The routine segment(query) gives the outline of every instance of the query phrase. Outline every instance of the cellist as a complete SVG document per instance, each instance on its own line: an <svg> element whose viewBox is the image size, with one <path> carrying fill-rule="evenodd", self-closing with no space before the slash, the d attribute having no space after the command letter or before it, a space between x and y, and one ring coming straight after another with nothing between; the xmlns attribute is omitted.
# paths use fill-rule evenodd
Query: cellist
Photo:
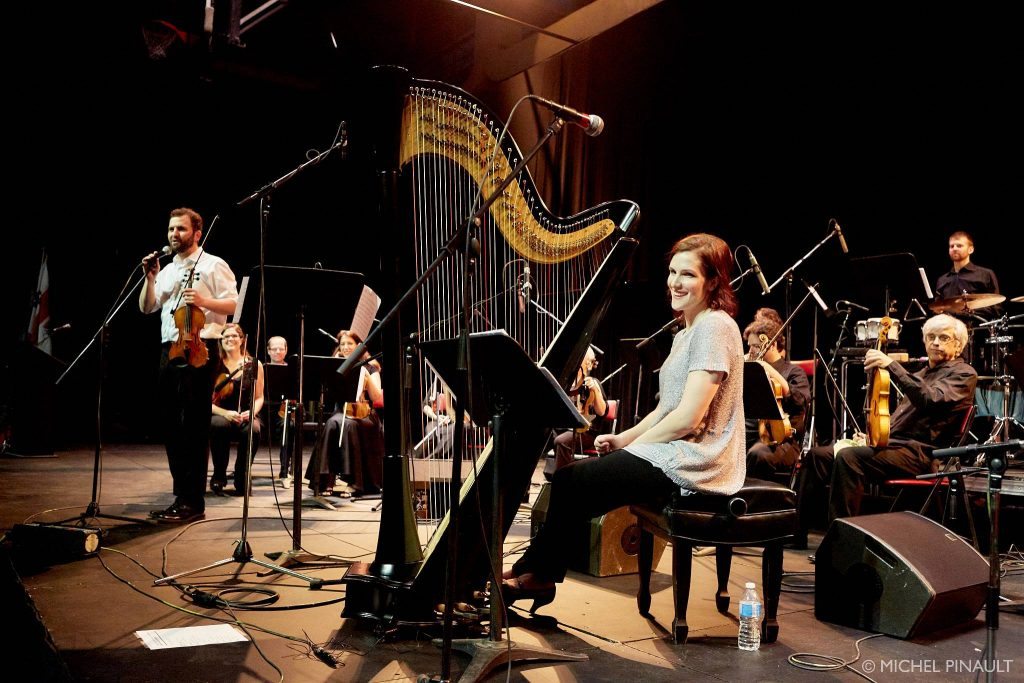
<svg viewBox="0 0 1024 683"><path fill-rule="evenodd" d="M810 384L806 372L799 366L791 363L781 355L780 348L784 343L784 336L780 333L781 325L772 318L758 316L743 332L748 348L748 358L758 360L779 391L781 409L788 417L793 433L782 439L773 439L757 419L747 421L747 476L769 480L777 472L791 470L799 456L803 435L806 409L810 401ZM766 349L761 336L768 339L770 343Z"/></svg>
<svg viewBox="0 0 1024 683"><path fill-rule="evenodd" d="M151 516L160 522L179 523L202 518L204 513L213 372L218 360L217 342L227 317L235 309L237 294L235 275L225 261L199 247L204 225L202 217L189 207L171 210L167 230L168 251L175 257L162 269L159 262L160 252L154 252L143 258L141 264L145 277L139 298L139 307L144 314L160 311L162 349L158 390L160 418L173 485L174 501L165 509L152 512ZM183 320L189 325L185 330L179 326Z"/></svg>
<svg viewBox="0 0 1024 683"><path fill-rule="evenodd" d="M922 332L928 363L926 367L913 373L881 351L869 348L865 357L865 370L886 369L892 381L905 396L891 415L888 442L885 446L835 446L813 447L800 473L798 505L804 534L809 520L808 515L815 500L820 502L826 483L831 482L828 507L829 519L858 515L865 485L895 478L911 477L932 471L931 450L948 447L960 432L965 412L972 406L977 377L976 371L962 359L961 354L967 342L967 329L963 322L944 313L930 318L923 325Z"/></svg>

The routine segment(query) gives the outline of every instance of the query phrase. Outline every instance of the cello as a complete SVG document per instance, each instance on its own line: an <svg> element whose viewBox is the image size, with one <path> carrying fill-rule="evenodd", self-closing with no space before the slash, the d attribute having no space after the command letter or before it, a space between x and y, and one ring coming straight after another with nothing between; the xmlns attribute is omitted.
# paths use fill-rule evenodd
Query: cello
<svg viewBox="0 0 1024 683"><path fill-rule="evenodd" d="M891 379L889 371L883 368L876 368L870 377L866 399L868 400L866 426L866 444L870 446L886 446L889 440L890 420L889 399L891 384ZM893 320L887 316L880 319L878 340L875 348L881 352L884 348Z"/></svg>
<svg viewBox="0 0 1024 683"><path fill-rule="evenodd" d="M783 408L782 401L784 397L782 386L773 378L769 374L768 378L781 414L783 419L763 419L759 420L758 430L760 439L765 444L776 445L795 435L795 430L790 423L789 416ZM762 347L755 360L761 361L773 342L766 334L758 334Z"/></svg>
<svg viewBox="0 0 1024 683"><path fill-rule="evenodd" d="M204 367L208 360L208 350L205 343L199 336L205 322L205 313L196 305L187 303L174 311L174 319L178 334L177 340L171 344L168 354L169 361L178 361L196 368ZM194 282L195 272L194 267L186 280L185 289L191 288Z"/></svg>

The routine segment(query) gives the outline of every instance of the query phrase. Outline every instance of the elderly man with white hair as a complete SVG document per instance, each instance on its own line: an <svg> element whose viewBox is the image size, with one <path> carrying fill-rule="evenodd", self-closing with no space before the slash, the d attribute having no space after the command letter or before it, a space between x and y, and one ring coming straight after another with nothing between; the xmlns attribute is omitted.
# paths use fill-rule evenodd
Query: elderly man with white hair
<svg viewBox="0 0 1024 683"><path fill-rule="evenodd" d="M821 498L825 482L832 481L829 502L829 519L858 515L865 484L931 472L931 450L948 447L960 432L965 413L972 406L977 377L977 372L960 357L969 339L964 322L942 313L928 319L921 329L928 359L927 367L912 373L884 353L871 348L864 357L867 371L883 368L889 371L891 380L905 396L891 416L888 444L884 447L858 446L840 447L836 453L832 446L812 448L799 475L801 522L806 531L806 511Z"/></svg>

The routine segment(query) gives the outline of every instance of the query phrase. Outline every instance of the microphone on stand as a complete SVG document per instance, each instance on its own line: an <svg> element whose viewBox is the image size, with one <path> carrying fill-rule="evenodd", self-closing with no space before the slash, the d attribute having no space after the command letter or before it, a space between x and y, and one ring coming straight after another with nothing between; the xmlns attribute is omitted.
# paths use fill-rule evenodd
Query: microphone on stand
<svg viewBox="0 0 1024 683"><path fill-rule="evenodd" d="M869 312L869 308L859 304L846 300L838 300L836 303L836 307L838 310L841 305L845 307L857 309L865 312Z"/></svg>
<svg viewBox="0 0 1024 683"><path fill-rule="evenodd" d="M518 306L520 314L524 314L526 310L526 305L530 299L532 287L530 280L530 269L528 264L524 266L523 273L521 277L522 279L517 296L518 300Z"/></svg>
<svg viewBox="0 0 1024 683"><path fill-rule="evenodd" d="M805 282L807 288L818 304L826 314L829 310L829 308L817 291L814 285L806 284Z"/></svg>
<svg viewBox="0 0 1024 683"><path fill-rule="evenodd" d="M338 341L336 337L322 328L317 328L317 331L329 338L337 345Z"/></svg>
<svg viewBox="0 0 1024 683"><path fill-rule="evenodd" d="M937 459L946 459L952 457L958 457L968 455L975 453L991 452L1018 449L1024 449L1024 440L1019 439L987 444L974 444L966 446L940 449L936 449L932 451L932 458Z"/></svg>
<svg viewBox="0 0 1024 683"><path fill-rule="evenodd" d="M841 248L844 254L850 253L842 231L840 226L837 220L833 218L834 219L830 219L830 223L833 227L833 229L837 235L840 243Z"/></svg>
<svg viewBox="0 0 1024 683"><path fill-rule="evenodd" d="M747 250L752 270L756 276L764 295L769 294L770 290L769 286L756 258L751 250L748 248Z"/></svg>
<svg viewBox="0 0 1024 683"><path fill-rule="evenodd" d="M635 350L639 351L649 344L656 337L663 332L679 326L679 320L674 319L658 330L636 344Z"/></svg>
<svg viewBox="0 0 1024 683"><path fill-rule="evenodd" d="M582 113L569 107L538 96L532 96L532 98L553 112L557 117L581 127L588 136L595 137L603 131L605 125L603 119L598 115Z"/></svg>

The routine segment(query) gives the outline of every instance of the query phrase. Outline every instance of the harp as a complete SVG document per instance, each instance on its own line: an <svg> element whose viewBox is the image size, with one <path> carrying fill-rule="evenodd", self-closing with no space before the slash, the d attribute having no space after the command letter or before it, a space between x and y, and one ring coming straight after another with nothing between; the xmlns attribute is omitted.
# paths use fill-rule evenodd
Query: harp
<svg viewBox="0 0 1024 683"><path fill-rule="evenodd" d="M445 426L423 414L442 415L458 399L422 356L403 348L401 339L437 340L457 337L461 328L462 255L441 264L399 316L398 333L385 342L386 366L413 369L385 374L389 416L394 404L390 397L400 395L398 420L385 421L389 445L384 474L385 502L375 561L351 565L343 580L347 587L344 617L363 617L394 625L429 625L437 622L435 608L443 599L448 544L453 541L449 505L443 494L447 486L431 484L451 476L451 462L440 454L448 445L437 433ZM470 284L474 303L468 326L472 333L502 328L567 389L637 243L630 235L640 212L636 204L627 200L604 203L563 218L551 213L525 168L492 206L477 231L480 247ZM413 273L407 284L429 264L475 209L477 198L488 197L523 157L514 140L501 136L502 124L480 102L462 90L439 82L411 79L402 70L388 71L391 88L377 97L385 105L375 118L377 140L375 153L386 199L380 203L403 232L392 239L401 252L395 272ZM460 490L456 602L471 602L489 575L487 552L482 543L480 520L490 517L491 450L485 425L468 424L464 437L462 471L466 476ZM502 497L503 539L526 492L550 431L530 420L529 410L518 410L506 430L511 444L502 467ZM399 423L414 415L419 423L402 422L406 443L429 444L430 459L392 446Z"/></svg>

